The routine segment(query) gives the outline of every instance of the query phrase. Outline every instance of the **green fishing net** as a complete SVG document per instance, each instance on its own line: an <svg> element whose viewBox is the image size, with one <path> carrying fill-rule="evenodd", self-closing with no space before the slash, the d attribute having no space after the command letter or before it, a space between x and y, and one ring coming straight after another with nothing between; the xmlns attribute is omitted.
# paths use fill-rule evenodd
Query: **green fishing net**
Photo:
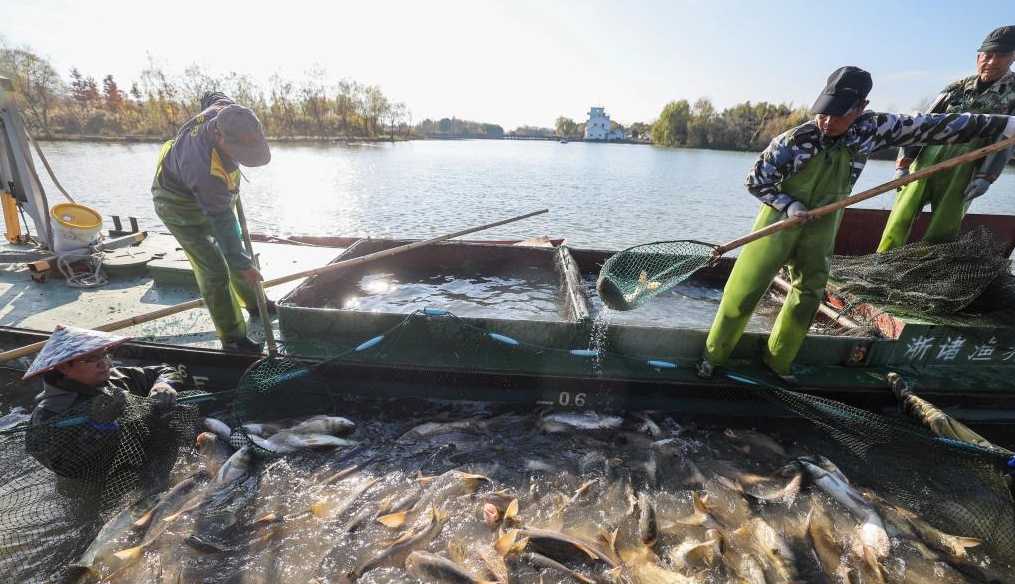
<svg viewBox="0 0 1015 584"><path fill-rule="evenodd" d="M683 282L694 273L712 262L714 245L692 240L679 240L648 243L623 250L612 256L604 263L597 281L597 290L604 303L612 310L630 310Z"/></svg>

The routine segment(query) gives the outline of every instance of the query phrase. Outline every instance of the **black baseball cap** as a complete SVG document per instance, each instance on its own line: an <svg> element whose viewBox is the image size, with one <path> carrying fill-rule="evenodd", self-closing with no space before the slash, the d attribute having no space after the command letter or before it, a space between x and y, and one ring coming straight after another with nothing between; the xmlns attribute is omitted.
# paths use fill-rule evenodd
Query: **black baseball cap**
<svg viewBox="0 0 1015 584"><path fill-rule="evenodd" d="M1004 26L996 29L987 35L983 42L978 50L980 52L992 52L1005 53L1015 51L1015 26Z"/></svg>
<svg viewBox="0 0 1015 584"><path fill-rule="evenodd" d="M828 77L826 86L815 102L811 109L811 114L824 114L836 116L843 115L858 103L866 98L872 87L872 79L870 74L866 71L854 66L845 66L836 70Z"/></svg>

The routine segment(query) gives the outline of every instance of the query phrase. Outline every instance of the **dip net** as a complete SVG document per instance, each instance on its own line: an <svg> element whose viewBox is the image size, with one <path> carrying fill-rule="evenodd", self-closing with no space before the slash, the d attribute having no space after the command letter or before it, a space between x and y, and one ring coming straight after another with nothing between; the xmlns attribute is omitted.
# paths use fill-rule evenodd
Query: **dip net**
<svg viewBox="0 0 1015 584"><path fill-rule="evenodd" d="M597 282L597 290L605 305L616 310L631 310L658 295L678 285L700 269L712 263L715 245L693 240L663 241L639 245L621 251L607 259L601 269Z"/></svg>
<svg viewBox="0 0 1015 584"><path fill-rule="evenodd" d="M192 449L201 418L195 405L179 405L170 411L160 411L152 399L128 395L121 414L109 421L97 421L91 404L74 408L59 417L37 424L25 423L0 433L0 472L4 478L0 490L0 582L56 582L82 571L70 566L93 540L101 526L119 511L144 498L162 492L170 483L173 468L181 452ZM182 397L200 392L183 392Z"/></svg>

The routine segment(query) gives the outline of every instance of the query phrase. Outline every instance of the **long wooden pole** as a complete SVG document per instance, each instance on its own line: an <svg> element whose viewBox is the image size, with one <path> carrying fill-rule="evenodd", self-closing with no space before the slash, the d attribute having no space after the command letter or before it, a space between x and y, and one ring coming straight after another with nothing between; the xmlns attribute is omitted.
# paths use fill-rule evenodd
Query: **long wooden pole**
<svg viewBox="0 0 1015 584"><path fill-rule="evenodd" d="M257 282L255 286L256 303L264 330L266 344L269 356L275 356L277 352L277 346L274 337L273 327L267 307L267 300L262 282ZM238 195L236 203L237 218L241 228L241 233L245 247L255 268L260 272L260 265L254 252L241 198Z"/></svg>
<svg viewBox="0 0 1015 584"><path fill-rule="evenodd" d="M414 242L393 248L338 262L322 267L306 270L262 282L265 288L282 284L310 276L328 273L352 267L436 243L518 221L538 215L548 213L548 208L522 215L422 241ZM97 326L93 330L108 332L144 323L203 306L204 302L201 298L167 307L158 310ZM35 353L45 345L45 340L0 353L0 363Z"/></svg>
<svg viewBox="0 0 1015 584"><path fill-rule="evenodd" d="M1015 145L1015 137L1011 137L917 171L906 176L888 182L830 204L809 211L809 218L820 217L879 195L936 173L986 156ZM713 251L713 257L718 257L732 250L776 232L794 227L803 222L801 218L788 218L717 247Z"/></svg>

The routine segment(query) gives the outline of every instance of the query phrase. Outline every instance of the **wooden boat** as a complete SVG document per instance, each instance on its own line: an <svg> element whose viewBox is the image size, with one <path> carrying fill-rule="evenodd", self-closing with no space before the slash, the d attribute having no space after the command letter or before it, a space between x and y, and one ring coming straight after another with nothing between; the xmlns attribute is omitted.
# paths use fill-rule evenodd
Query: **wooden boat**
<svg viewBox="0 0 1015 584"><path fill-rule="evenodd" d="M589 282L612 251L572 248L561 241L545 240L534 246L507 242L446 242L350 270L308 279L280 299L279 323L286 353L316 365L321 379L332 380L334 390L357 396L497 401L580 408L627 407L725 415L759 416L785 413L762 401L741 383L724 377L702 382L693 372L711 319L696 326L672 326L666 318L647 323L597 318L599 309ZM801 390L877 411L896 407L884 376L895 370L917 382L922 394L966 420L1001 422L1015 420L1015 390L1009 381L1015 371L1015 323L983 317L945 325L888 315L878 321L881 336L843 336L817 333L808 337L798 361ZM443 274L450 269L510 273L533 269L552 276L557 308L550 313L512 318L497 313L457 314L443 306L424 303L395 309L342 307L333 302L365 276L381 272L396 275L405 272ZM184 362L208 390L232 388L258 356L227 354L215 349L160 342L135 341L122 346L116 357L124 363ZM849 209L845 215L837 244L837 254L863 254L872 251L887 215L885 211ZM319 253L335 247L335 261L399 245L399 240L314 237L290 237L283 242L316 247ZM744 334L731 368L750 377L772 380L756 365L758 350L768 333L763 328ZM1015 216L969 215L965 227L985 225L1015 248ZM698 273L688 285L705 290L720 291L733 263L729 259ZM0 326L0 348L9 349L45 338L41 331L19 326ZM25 401L36 389L23 388L13 392ZM260 242L282 243L283 239L259 237ZM3 372L13 382L17 371ZM926 218L914 230L919 235Z"/></svg>

